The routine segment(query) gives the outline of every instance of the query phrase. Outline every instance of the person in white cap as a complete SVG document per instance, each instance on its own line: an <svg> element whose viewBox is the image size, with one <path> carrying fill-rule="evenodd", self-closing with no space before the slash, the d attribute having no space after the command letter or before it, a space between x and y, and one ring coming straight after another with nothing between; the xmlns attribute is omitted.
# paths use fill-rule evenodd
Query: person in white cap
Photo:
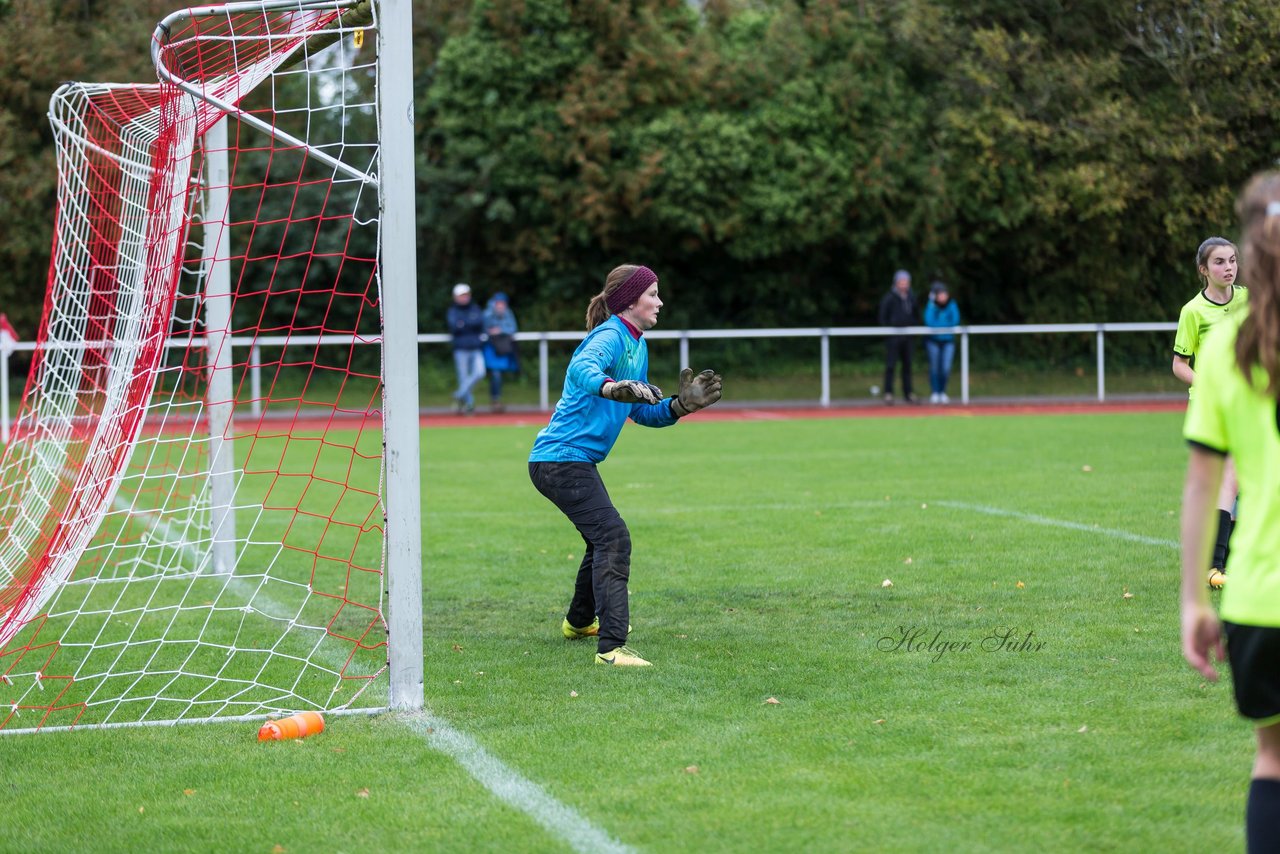
<svg viewBox="0 0 1280 854"><path fill-rule="evenodd" d="M458 386L453 395L456 412L471 414L474 410L474 400L471 389L485 376L483 349L485 338L483 311L473 302L470 285L459 283L452 289L453 303L447 312L447 321L452 338L453 352Z"/></svg>

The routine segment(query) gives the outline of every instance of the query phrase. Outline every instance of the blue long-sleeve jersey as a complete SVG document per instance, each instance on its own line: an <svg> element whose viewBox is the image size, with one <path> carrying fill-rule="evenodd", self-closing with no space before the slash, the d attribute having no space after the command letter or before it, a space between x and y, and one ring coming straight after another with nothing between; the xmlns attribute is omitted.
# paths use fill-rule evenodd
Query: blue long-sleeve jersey
<svg viewBox="0 0 1280 854"><path fill-rule="evenodd" d="M567 370L563 393L546 428L539 432L529 458L529 462L602 462L612 448L627 418L643 426L664 427L672 425L678 420L671 408L672 399L665 399L656 404L624 404L601 397L600 388L609 380L636 380L647 382L648 360L647 345L642 336L637 339L623 321L611 315L606 321L590 331L574 352Z"/></svg>

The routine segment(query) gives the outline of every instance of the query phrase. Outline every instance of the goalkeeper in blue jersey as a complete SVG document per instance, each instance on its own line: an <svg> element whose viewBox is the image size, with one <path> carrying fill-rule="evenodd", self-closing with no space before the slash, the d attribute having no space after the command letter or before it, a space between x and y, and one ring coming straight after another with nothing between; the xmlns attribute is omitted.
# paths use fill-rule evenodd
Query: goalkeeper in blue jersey
<svg viewBox="0 0 1280 854"><path fill-rule="evenodd" d="M595 663L642 667L651 664L625 644L630 630L627 586L630 572L631 540L627 526L614 507L597 470L613 446L627 418L647 427L670 427L681 418L721 399L721 376L707 369L696 375L687 367L681 372L678 395L664 399L661 389L648 383L648 355L643 333L655 326L663 303L658 294L658 277L645 266L621 265L609 272L603 290L590 301L586 316L588 334L576 349L567 369L563 393L546 428L538 434L529 458L530 477L535 487L569 518L587 544L570 605L562 624L562 633L568 640L597 636Z"/></svg>
<svg viewBox="0 0 1280 854"><path fill-rule="evenodd" d="M1200 383L1198 376L1204 366L1200 353L1204 338L1215 325L1228 321L1234 315L1247 309L1248 290L1237 281L1237 247L1223 237L1209 237L1197 249L1196 266L1204 288L1181 309L1174 345L1173 374L1191 387L1189 397L1194 398ZM1207 576L1209 587L1217 589L1224 585L1230 537L1234 526L1237 487L1234 466L1228 457L1218 502L1218 527Z"/></svg>
<svg viewBox="0 0 1280 854"><path fill-rule="evenodd" d="M1197 366L1196 391L1188 406L1183 434L1191 446L1183 497L1182 536L1181 633L1184 658L1208 679L1217 679L1212 658L1222 659L1224 635L1238 711L1255 725L1257 748L1246 808L1246 835L1248 852L1280 852L1280 398L1280 172L1254 178L1238 202L1242 219L1244 271L1250 286L1249 309L1216 326L1203 343L1204 367ZM1234 459L1242 507L1231 555L1231 581L1224 589L1218 615L1210 602L1201 575L1212 548L1217 500L1228 454Z"/></svg>

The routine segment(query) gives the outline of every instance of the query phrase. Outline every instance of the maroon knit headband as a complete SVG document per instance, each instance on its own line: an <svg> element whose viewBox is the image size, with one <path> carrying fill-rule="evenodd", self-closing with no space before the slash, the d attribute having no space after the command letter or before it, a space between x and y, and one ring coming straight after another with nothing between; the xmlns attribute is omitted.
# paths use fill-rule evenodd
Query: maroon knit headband
<svg viewBox="0 0 1280 854"><path fill-rule="evenodd" d="M606 305L611 314L617 314L629 307L639 299L651 285L657 282L658 278L652 270L644 266L639 266L625 281L606 297Z"/></svg>

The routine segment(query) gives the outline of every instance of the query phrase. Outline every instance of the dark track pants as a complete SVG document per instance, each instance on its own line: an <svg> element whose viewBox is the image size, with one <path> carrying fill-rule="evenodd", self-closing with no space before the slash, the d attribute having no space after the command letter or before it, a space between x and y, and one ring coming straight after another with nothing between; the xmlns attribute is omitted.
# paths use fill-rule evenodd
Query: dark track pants
<svg viewBox="0 0 1280 854"><path fill-rule="evenodd" d="M913 391L911 358L912 360L913 339L909 336L891 336L886 339L886 356L883 389L885 394L893 394L895 366L898 361L902 362L902 381L904 397L910 397Z"/></svg>
<svg viewBox="0 0 1280 854"><path fill-rule="evenodd" d="M530 477L535 487L569 518L584 539L586 550L578 571L573 597L566 616L572 627L589 626L597 615L600 619L598 652L607 652L625 643L629 621L628 585L631 548L630 532L613 505L594 463L531 462L529 466Z"/></svg>

